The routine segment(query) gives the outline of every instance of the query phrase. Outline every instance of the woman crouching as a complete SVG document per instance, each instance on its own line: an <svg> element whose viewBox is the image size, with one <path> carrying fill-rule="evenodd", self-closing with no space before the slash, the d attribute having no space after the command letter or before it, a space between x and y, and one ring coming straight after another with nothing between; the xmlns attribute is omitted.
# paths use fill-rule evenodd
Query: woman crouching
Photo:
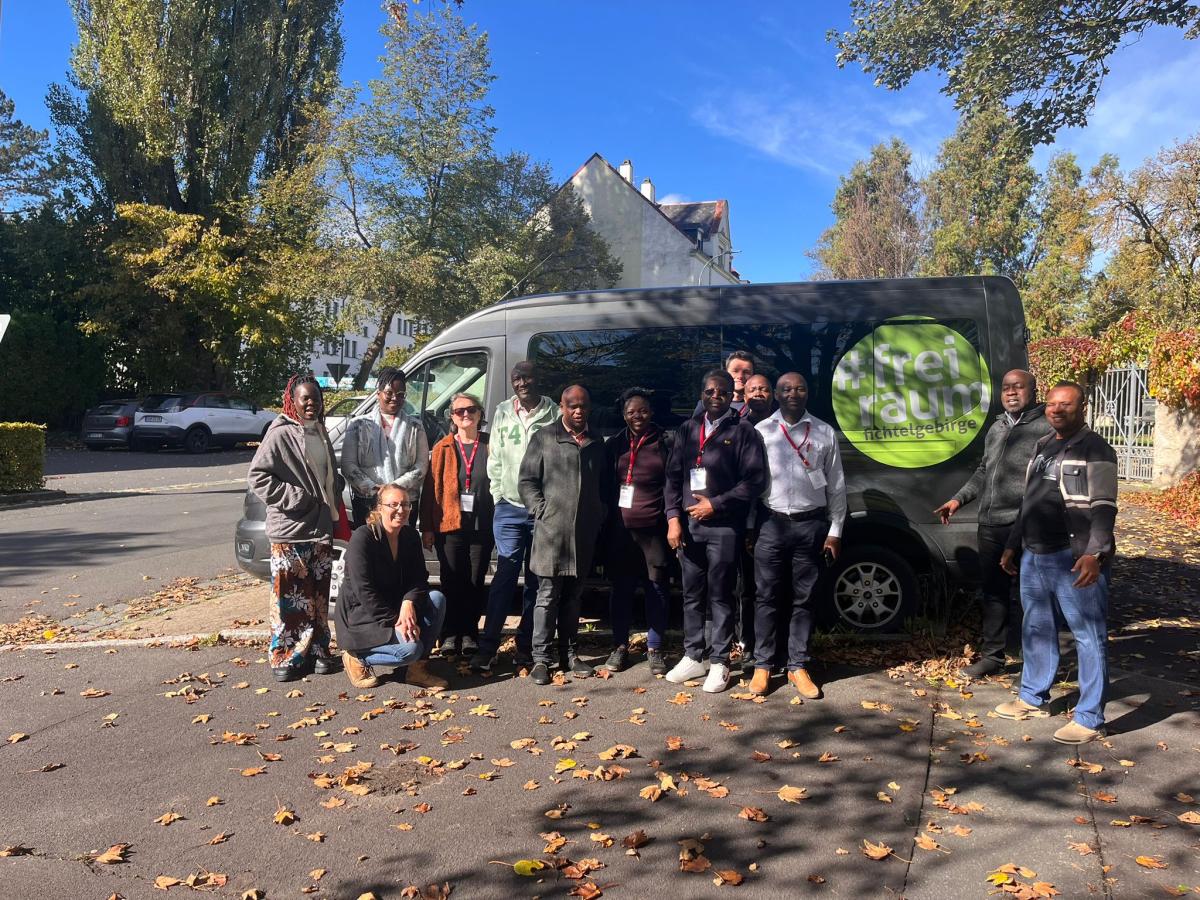
<svg viewBox="0 0 1200 900"><path fill-rule="evenodd" d="M387 484L378 493L366 527L354 530L345 559L345 572L335 610L336 634L347 676L355 688L370 688L379 685L373 666L407 667L405 682L421 688L444 689L448 683L428 670L426 659L441 631L447 606L443 593L429 590L428 576L420 538L415 530L407 524L413 505L405 488Z"/></svg>

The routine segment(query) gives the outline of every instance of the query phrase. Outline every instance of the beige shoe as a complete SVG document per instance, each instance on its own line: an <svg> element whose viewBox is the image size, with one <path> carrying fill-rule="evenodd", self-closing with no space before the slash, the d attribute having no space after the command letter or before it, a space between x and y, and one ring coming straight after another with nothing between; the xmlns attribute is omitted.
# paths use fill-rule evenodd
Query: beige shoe
<svg viewBox="0 0 1200 900"><path fill-rule="evenodd" d="M749 692L760 696L764 695L768 692L770 675L769 669L761 668L755 668L753 675L748 688Z"/></svg>
<svg viewBox="0 0 1200 900"><path fill-rule="evenodd" d="M344 669L352 685L357 688L362 689L373 688L379 686L379 680L375 675L372 669L348 651L342 651L342 658Z"/></svg>
<svg viewBox="0 0 1200 900"><path fill-rule="evenodd" d="M408 665L405 679L406 683L414 686L436 691L445 689L448 685L448 681L435 675L429 670L427 660L418 660Z"/></svg>
<svg viewBox="0 0 1200 900"><path fill-rule="evenodd" d="M1054 732L1053 739L1058 742L1066 744L1082 744L1097 740L1104 737L1104 731L1092 729L1073 721Z"/></svg>
<svg viewBox="0 0 1200 900"><path fill-rule="evenodd" d="M820 697L821 693L821 689L814 683L806 669L796 669L788 672L788 680L796 689L800 696L806 699L816 699Z"/></svg>
<svg viewBox="0 0 1200 900"><path fill-rule="evenodd" d="M1019 698L998 705L994 710L995 714L1002 718L1020 721L1029 718L1042 718L1050 716L1047 710L1029 704Z"/></svg>

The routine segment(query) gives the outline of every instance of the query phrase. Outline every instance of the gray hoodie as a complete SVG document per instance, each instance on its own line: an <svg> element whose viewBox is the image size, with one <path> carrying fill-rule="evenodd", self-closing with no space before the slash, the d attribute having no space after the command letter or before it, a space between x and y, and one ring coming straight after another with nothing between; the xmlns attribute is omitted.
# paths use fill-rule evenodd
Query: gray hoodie
<svg viewBox="0 0 1200 900"><path fill-rule="evenodd" d="M1007 413L1002 413L990 428L986 436L983 457L970 479L952 498L964 506L979 496L980 502L977 519L981 525L1009 525L1016 521L1024 492L1026 469L1038 441L1053 430L1044 416L1045 404L1035 404L1022 411L1013 422Z"/></svg>
<svg viewBox="0 0 1200 900"><path fill-rule="evenodd" d="M251 463L248 475L249 489L266 504L266 534L271 543L294 543L331 540L333 534L334 514L324 496L323 478L314 471L306 456L304 429L300 423L280 414L270 425ZM325 435L330 466L336 458L333 449ZM341 494L343 479L335 473L335 487L337 495Z"/></svg>

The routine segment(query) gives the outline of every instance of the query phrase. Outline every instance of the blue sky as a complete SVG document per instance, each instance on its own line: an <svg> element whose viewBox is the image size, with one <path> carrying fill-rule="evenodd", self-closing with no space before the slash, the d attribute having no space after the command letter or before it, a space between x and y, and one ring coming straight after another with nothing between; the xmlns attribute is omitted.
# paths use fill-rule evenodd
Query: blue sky
<svg viewBox="0 0 1200 900"><path fill-rule="evenodd" d="M650 176L661 199L729 200L736 268L753 282L782 281L806 278L812 265L805 254L830 221L829 204L839 176L876 143L898 135L914 149L920 166L930 168L940 143L953 129L956 117L935 76L923 75L902 92L884 92L857 69L837 70L825 31L847 25L846 2L663 2L544 0L465 0L464 13L489 33L496 81L492 95L500 148L522 150L548 163L563 181L595 151L615 164L631 158L637 181ZM1184 41L1180 32L1159 28L1117 52L1088 128L1060 135L1056 147L1076 151L1085 170L1104 152L1114 152L1128 168L1162 147L1200 131L1200 96L1193 87L1200 64L1200 41ZM43 99L49 83L64 80L75 32L66 0L8 0L0 27L0 86L15 100L18 117L41 128L49 125ZM374 0L345 0L345 81L366 82L377 73L382 14ZM1042 148L1036 158L1041 165L1052 150Z"/></svg>

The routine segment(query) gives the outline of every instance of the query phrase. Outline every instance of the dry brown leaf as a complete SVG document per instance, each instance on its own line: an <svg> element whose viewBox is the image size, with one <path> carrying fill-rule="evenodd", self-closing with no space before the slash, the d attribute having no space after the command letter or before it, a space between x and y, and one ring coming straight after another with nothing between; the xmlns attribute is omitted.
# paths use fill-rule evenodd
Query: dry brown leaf
<svg viewBox="0 0 1200 900"><path fill-rule="evenodd" d="M1140 855L1135 858L1135 862L1140 866L1152 869L1163 869L1168 868L1168 864L1160 856L1152 856Z"/></svg>
<svg viewBox="0 0 1200 900"><path fill-rule="evenodd" d="M639 792L639 796L644 799L654 802L658 800L662 795L663 791L658 785L648 785Z"/></svg>
<svg viewBox="0 0 1200 900"><path fill-rule="evenodd" d="M684 749L684 742L682 738L678 736L668 736L666 739L666 749L669 751L678 751Z"/></svg>
<svg viewBox="0 0 1200 900"><path fill-rule="evenodd" d="M1095 851L1094 848L1087 842L1068 842L1068 847L1082 856L1092 855Z"/></svg>
<svg viewBox="0 0 1200 900"><path fill-rule="evenodd" d="M221 832L207 842L210 845L215 845L223 843L227 841L231 833Z"/></svg>
<svg viewBox="0 0 1200 900"><path fill-rule="evenodd" d="M771 754L756 750L751 753L751 759L756 762L766 762L772 760Z"/></svg>
<svg viewBox="0 0 1200 900"><path fill-rule="evenodd" d="M99 698L109 696L110 691L93 688L88 688L80 693L80 696L88 699Z"/></svg>
<svg viewBox="0 0 1200 900"><path fill-rule="evenodd" d="M644 830L640 829L626 836L622 840L622 846L628 849L638 849L648 843L649 839Z"/></svg>
<svg viewBox="0 0 1200 900"><path fill-rule="evenodd" d="M818 760L819 763L830 763L839 761L840 757L828 751L822 753Z"/></svg>
<svg viewBox="0 0 1200 900"><path fill-rule="evenodd" d="M1115 803L1118 799L1116 795L1106 791L1097 790L1093 792L1092 796L1095 800L1106 803Z"/></svg>
<svg viewBox="0 0 1200 900"><path fill-rule="evenodd" d="M0 857L12 857L30 855L33 853L33 849L22 845L9 845L0 847Z"/></svg>
<svg viewBox="0 0 1200 900"><path fill-rule="evenodd" d="M937 841L923 831L915 840L916 846L924 850L931 851L941 849Z"/></svg>
<svg viewBox="0 0 1200 900"><path fill-rule="evenodd" d="M881 860L892 854L892 848L882 843L876 844L864 839L862 843L861 852L868 857L874 860Z"/></svg>
<svg viewBox="0 0 1200 900"><path fill-rule="evenodd" d="M295 812L284 807L280 807L273 816L273 820L276 824L285 825L291 825L296 819Z"/></svg>
<svg viewBox="0 0 1200 900"><path fill-rule="evenodd" d="M327 834L323 832L319 831L305 834L305 838L316 843L323 843Z"/></svg>
<svg viewBox="0 0 1200 900"><path fill-rule="evenodd" d="M14 733L7 738L7 743L14 744L28 739L29 735L25 733Z"/></svg>
<svg viewBox="0 0 1200 900"><path fill-rule="evenodd" d="M241 770L241 775L244 777L253 777L264 774L268 771L265 767L251 767Z"/></svg>
<svg viewBox="0 0 1200 900"><path fill-rule="evenodd" d="M761 808L747 806L740 808L739 817L749 821L762 822L768 821L769 817Z"/></svg>
<svg viewBox="0 0 1200 900"><path fill-rule="evenodd" d="M154 880L153 884L154 888L166 891L171 887L183 884L183 880L171 876L163 875L159 875Z"/></svg>
<svg viewBox="0 0 1200 900"><path fill-rule="evenodd" d="M163 826L168 826L174 822L182 819L185 817L173 811L170 811L155 819L154 822Z"/></svg>
<svg viewBox="0 0 1200 900"><path fill-rule="evenodd" d="M123 863L127 861L126 857L131 845L126 843L119 843L111 846L106 850L93 857L94 862L107 865Z"/></svg>
<svg viewBox="0 0 1200 900"><path fill-rule="evenodd" d="M745 877L735 870L728 869L726 870L714 870L714 884L721 886L727 885L736 886L741 885Z"/></svg>
<svg viewBox="0 0 1200 900"><path fill-rule="evenodd" d="M423 802L413 807L414 811L420 814L426 814L432 809L431 805L427 802Z"/></svg>
<svg viewBox="0 0 1200 900"><path fill-rule="evenodd" d="M1194 825L1200 825L1200 813L1193 811L1189 811L1177 816L1178 820L1184 823Z"/></svg>
<svg viewBox="0 0 1200 900"><path fill-rule="evenodd" d="M779 799L785 802L792 803L796 803L802 800L808 799L807 789L802 787L796 787L788 785L784 785L776 792Z"/></svg>

